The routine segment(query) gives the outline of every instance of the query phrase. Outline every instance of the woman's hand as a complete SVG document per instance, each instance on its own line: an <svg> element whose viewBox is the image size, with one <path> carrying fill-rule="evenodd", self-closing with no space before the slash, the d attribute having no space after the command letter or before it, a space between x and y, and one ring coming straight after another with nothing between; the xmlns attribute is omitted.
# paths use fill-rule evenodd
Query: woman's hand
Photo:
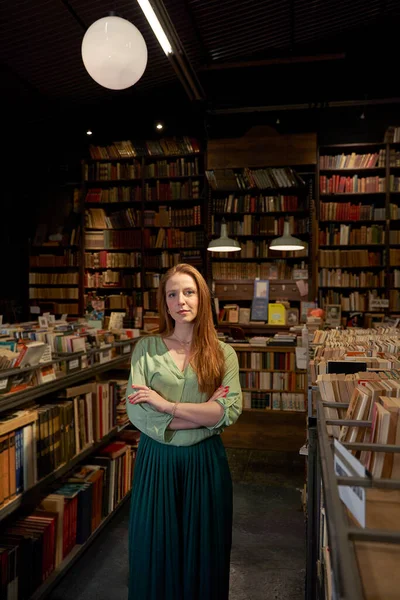
<svg viewBox="0 0 400 600"><path fill-rule="evenodd" d="M229 386L223 386L221 385L213 394L209 399L208 402L211 402L216 400L220 398L225 398L229 392Z"/></svg>
<svg viewBox="0 0 400 600"><path fill-rule="evenodd" d="M168 401L166 400L156 392L150 388L144 385L138 385L132 384L132 388L137 391L135 391L127 397L129 401L133 405L141 403L147 403L151 405L156 410L163 413L168 412L168 408L172 408L173 405Z"/></svg>

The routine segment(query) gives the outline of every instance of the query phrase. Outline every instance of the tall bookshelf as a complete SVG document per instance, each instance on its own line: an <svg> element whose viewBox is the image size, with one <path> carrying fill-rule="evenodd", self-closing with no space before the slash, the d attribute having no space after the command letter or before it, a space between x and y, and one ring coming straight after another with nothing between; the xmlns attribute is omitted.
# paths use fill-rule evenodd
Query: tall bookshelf
<svg viewBox="0 0 400 600"><path fill-rule="evenodd" d="M157 312L156 295L161 275L170 267L182 261L191 263L203 272L206 261L204 243L205 238L206 208L203 198L204 180L204 158L196 141L183 138L177 141L145 142L122 142L111 147L92 147L92 159L83 161L85 219L84 224L84 268L82 276L84 280L85 304L89 293L105 298L107 311L124 310L137 326L142 326L142 314ZM125 150L130 156L121 156ZM100 157L107 152L107 158Z"/></svg>
<svg viewBox="0 0 400 600"><path fill-rule="evenodd" d="M219 301L220 309L226 304L233 302L244 308L250 308L255 278L270 279L270 301L288 300L292 307L298 308L300 317L301 301L308 301L308 295L302 297L296 283L296 272L304 281L304 271L307 279L311 279L311 266L308 260L308 251L311 235L310 208L312 193L308 178L304 180L293 168L267 168L259 169L216 169L208 171L210 216L209 217L209 235L211 239L219 236L223 217L227 224L228 236L239 241L242 251L235 253L211 253L209 276L212 280L215 294ZM289 219L292 234L306 242L306 249L296 252L281 252L269 250L268 245L275 238L282 235L285 217ZM288 326L272 326L267 323L243 322L238 324L250 333L271 332ZM227 327L228 323L220 322L221 327Z"/></svg>
<svg viewBox="0 0 400 600"><path fill-rule="evenodd" d="M82 314L83 300L80 290L81 254L82 239L81 188L74 183L63 186L63 192L56 202L60 202L58 211L59 215L50 212L40 219L34 237L30 240L29 251L29 280L28 299L29 311L34 315L36 310L41 313L50 312L58 316L64 314L75 316Z"/></svg>
<svg viewBox="0 0 400 600"><path fill-rule="evenodd" d="M400 213L399 209L400 189L400 145L388 143L355 143L320 146L318 150L317 171L317 206L318 234L316 258L318 279L318 300L322 308L328 304L341 305L344 323L352 312L364 315L365 323L368 327L375 316L400 311L400 300L398 290L400 286L400 272L396 267L400 266ZM375 308L370 303L371 295L375 298L388 301L388 305Z"/></svg>

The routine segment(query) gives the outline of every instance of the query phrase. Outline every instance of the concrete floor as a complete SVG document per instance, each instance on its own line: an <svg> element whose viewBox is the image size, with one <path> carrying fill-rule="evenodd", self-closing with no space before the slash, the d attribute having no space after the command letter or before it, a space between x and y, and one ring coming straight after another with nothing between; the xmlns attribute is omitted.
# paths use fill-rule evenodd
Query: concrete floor
<svg viewBox="0 0 400 600"><path fill-rule="evenodd" d="M233 542L231 561L231 585L230 600L304 600L305 560L305 525L301 502L301 490L304 479L301 462L298 458L278 457L271 453L242 450L227 450L234 484L234 509ZM128 541L127 537L129 506L129 501L118 513L87 551L53 591L49 600L126 600L128 575L127 552Z"/></svg>

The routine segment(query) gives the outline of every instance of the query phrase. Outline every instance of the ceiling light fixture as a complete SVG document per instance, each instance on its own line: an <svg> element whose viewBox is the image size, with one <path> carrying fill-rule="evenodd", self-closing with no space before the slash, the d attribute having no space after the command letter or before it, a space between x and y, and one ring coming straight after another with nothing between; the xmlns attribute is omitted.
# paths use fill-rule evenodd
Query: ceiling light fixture
<svg viewBox="0 0 400 600"><path fill-rule="evenodd" d="M87 130L86 133L89 137L90 136L94 133L90 130Z"/></svg>
<svg viewBox="0 0 400 600"><path fill-rule="evenodd" d="M167 36L162 27L160 22L153 9L149 1L150 0L137 0L148 22L161 46L166 55L173 54L172 46Z"/></svg>
<svg viewBox="0 0 400 600"><path fill-rule="evenodd" d="M227 227L226 223L224 219L222 219L221 226L221 230L220 237L214 240L210 241L207 250L214 252L233 252L240 251L241 249L239 242L236 240L229 238L227 232Z"/></svg>
<svg viewBox="0 0 400 600"><path fill-rule="evenodd" d="M279 237L272 241L269 247L270 250L285 251L292 251L301 250L305 248L305 243L301 240L292 236L290 233L290 225L289 220L286 219L284 223L284 228L283 235Z"/></svg>
<svg viewBox="0 0 400 600"><path fill-rule="evenodd" d="M156 129L158 130L162 130L163 128L163 124L161 123L157 123L156 125Z"/></svg>
<svg viewBox="0 0 400 600"><path fill-rule="evenodd" d="M111 13L109 16L100 19L93 23L87 30L82 41L82 46L81 50L83 63L90 76L100 85L108 89L119 90L128 88L135 84L142 76L146 68L148 55L145 41L139 30L130 22Z"/></svg>

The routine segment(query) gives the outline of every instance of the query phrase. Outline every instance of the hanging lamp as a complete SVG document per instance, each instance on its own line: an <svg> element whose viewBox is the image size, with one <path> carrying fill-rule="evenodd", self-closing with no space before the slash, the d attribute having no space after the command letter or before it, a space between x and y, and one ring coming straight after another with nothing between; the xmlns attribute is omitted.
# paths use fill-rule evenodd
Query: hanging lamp
<svg viewBox="0 0 400 600"><path fill-rule="evenodd" d="M233 252L240 251L241 249L239 242L236 240L229 238L227 232L227 225L224 219L222 219L221 226L221 230L220 237L214 240L210 241L207 250L214 252Z"/></svg>
<svg viewBox="0 0 400 600"><path fill-rule="evenodd" d="M301 250L305 248L305 242L291 235L290 230L290 224L288 219L285 218L283 235L277 238L272 241L269 247L270 250L285 251L294 251Z"/></svg>
<svg viewBox="0 0 400 600"><path fill-rule="evenodd" d="M116 90L126 89L134 85L142 76L146 68L148 55L145 41L140 31L129 21L110 12L109 16L99 19L89 27L84 36L81 50L83 63L87 71L94 81L106 88Z"/></svg>

